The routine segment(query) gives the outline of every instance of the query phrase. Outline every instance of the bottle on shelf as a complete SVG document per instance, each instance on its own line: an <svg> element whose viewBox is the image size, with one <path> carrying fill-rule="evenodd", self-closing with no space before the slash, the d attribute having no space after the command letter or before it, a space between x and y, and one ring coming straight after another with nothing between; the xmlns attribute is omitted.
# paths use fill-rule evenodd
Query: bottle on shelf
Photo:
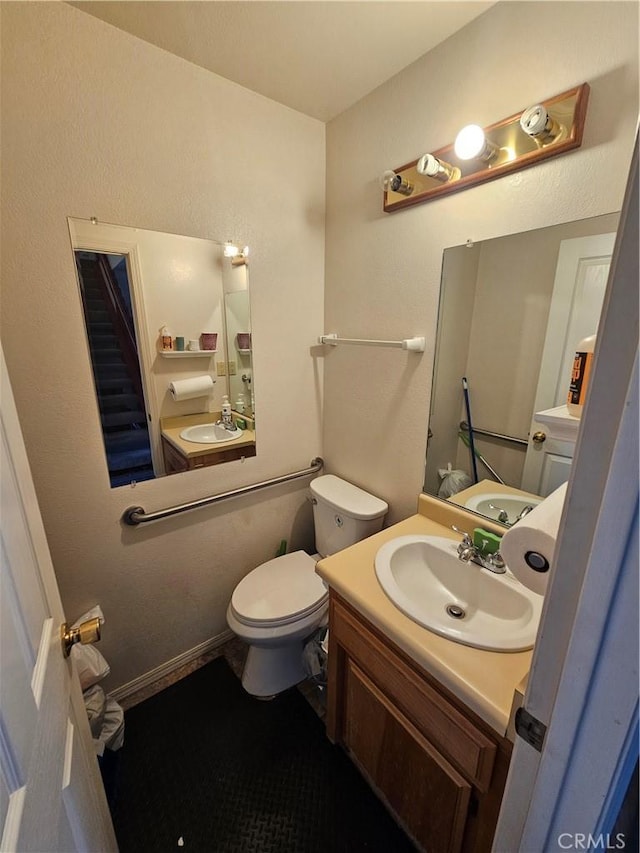
<svg viewBox="0 0 640 853"><path fill-rule="evenodd" d="M174 348L173 343L173 339L171 333L166 325L162 327L160 334L161 336L161 347L163 351L173 351Z"/></svg>
<svg viewBox="0 0 640 853"><path fill-rule="evenodd" d="M581 417L588 390L594 354L596 338L596 334L583 338L578 344L573 363L567 400L567 408L570 414L575 417Z"/></svg>

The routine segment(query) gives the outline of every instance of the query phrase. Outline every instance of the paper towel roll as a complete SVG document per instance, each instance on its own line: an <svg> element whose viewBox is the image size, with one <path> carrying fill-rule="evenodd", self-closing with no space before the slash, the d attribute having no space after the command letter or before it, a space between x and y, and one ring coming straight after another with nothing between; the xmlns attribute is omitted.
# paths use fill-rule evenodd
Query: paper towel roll
<svg viewBox="0 0 640 853"><path fill-rule="evenodd" d="M187 379L174 381L169 384L169 389L173 399L176 401L186 400L207 395L213 390L214 383L212 378L209 374Z"/></svg>
<svg viewBox="0 0 640 853"><path fill-rule="evenodd" d="M554 551L567 487L566 482L553 492L524 517L510 528L502 538L500 552L508 568L519 581L528 588L541 595L545 592L553 562Z"/></svg>

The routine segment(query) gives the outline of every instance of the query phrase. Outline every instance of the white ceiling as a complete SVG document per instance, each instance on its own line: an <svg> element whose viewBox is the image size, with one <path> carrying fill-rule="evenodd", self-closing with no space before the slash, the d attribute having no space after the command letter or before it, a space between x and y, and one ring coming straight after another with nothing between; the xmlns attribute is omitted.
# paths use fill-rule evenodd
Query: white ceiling
<svg viewBox="0 0 640 853"><path fill-rule="evenodd" d="M488 9L494 2L476 2L405 0L195 0L106 0L70 3L77 8L138 37L265 96L322 121L330 120Z"/></svg>

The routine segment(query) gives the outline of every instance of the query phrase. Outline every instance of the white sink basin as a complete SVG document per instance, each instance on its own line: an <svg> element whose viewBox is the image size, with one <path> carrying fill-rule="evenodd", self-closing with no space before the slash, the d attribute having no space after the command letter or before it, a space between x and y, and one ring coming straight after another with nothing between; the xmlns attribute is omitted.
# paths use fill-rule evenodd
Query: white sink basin
<svg viewBox="0 0 640 853"><path fill-rule="evenodd" d="M457 555L458 542L448 538L413 534L392 539L380 548L375 557L375 571L381 586L396 607L420 625L453 641L483 649L514 652L531 648L535 641L543 601L543 597L527 589L508 571L499 576L475 564L462 562Z"/></svg>
<svg viewBox="0 0 640 853"><path fill-rule="evenodd" d="M196 443L203 443L210 444L234 440L243 434L243 430L236 427L233 432L220 425L213 423L188 427L180 432L180 437L185 440Z"/></svg>
<svg viewBox="0 0 640 853"><path fill-rule="evenodd" d="M527 506L537 506L543 499L538 498L500 493L481 493L470 498L465 502L465 507L493 519L498 520L500 509L504 509L508 516L508 524L514 524L521 511ZM493 509L490 504L500 508Z"/></svg>

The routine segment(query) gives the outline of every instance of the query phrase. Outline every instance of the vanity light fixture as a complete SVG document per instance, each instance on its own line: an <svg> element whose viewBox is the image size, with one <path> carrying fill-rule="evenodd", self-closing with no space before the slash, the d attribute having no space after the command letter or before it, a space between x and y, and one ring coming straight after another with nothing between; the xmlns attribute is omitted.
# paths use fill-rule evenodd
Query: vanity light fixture
<svg viewBox="0 0 640 853"><path fill-rule="evenodd" d="M224 245L224 256L228 258L233 258L237 256L240 252L238 247L229 242Z"/></svg>
<svg viewBox="0 0 640 853"><path fill-rule="evenodd" d="M488 139L483 129L478 125L474 124L470 124L461 129L456 138L454 145L454 150L457 158L464 161L473 160L478 160L484 163L489 163L495 159L500 148Z"/></svg>
<svg viewBox="0 0 640 853"><path fill-rule="evenodd" d="M417 162L416 169L419 174L430 177L441 183L445 183L451 180L457 180L461 175L460 169L436 157L429 153L422 156Z"/></svg>
<svg viewBox="0 0 640 853"><path fill-rule="evenodd" d="M391 212L434 199L446 194L463 190L537 164L548 158L567 153L581 146L589 94L589 85L584 83L567 91L537 103L489 126L468 125L461 130L453 143L422 155L417 159L383 174L381 184L384 191L383 208L385 212Z"/></svg>

